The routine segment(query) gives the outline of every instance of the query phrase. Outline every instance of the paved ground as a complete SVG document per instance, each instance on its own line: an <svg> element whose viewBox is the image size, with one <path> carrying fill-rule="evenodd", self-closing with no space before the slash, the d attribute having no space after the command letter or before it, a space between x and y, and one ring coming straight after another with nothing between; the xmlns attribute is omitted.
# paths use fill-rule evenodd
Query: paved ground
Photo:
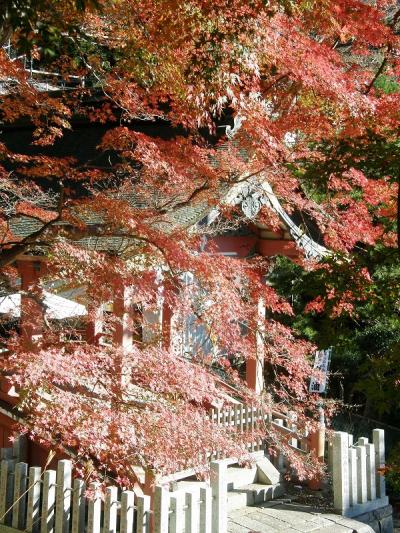
<svg viewBox="0 0 400 533"><path fill-rule="evenodd" d="M276 500L253 507L247 507L230 513L229 518L228 529L228 533L296 533L300 532L305 533L309 532L318 533L373 533L373 530L368 526L359 522L297 503L293 503L283 500Z"/></svg>

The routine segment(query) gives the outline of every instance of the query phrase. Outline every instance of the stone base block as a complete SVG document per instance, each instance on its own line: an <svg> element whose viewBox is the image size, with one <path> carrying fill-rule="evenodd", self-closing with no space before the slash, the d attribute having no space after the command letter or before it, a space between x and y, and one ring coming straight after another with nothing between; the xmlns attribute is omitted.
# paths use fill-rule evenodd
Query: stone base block
<svg viewBox="0 0 400 533"><path fill-rule="evenodd" d="M392 505L387 505L380 508L360 515L352 518L358 521L367 524L377 533L393 533L393 526Z"/></svg>

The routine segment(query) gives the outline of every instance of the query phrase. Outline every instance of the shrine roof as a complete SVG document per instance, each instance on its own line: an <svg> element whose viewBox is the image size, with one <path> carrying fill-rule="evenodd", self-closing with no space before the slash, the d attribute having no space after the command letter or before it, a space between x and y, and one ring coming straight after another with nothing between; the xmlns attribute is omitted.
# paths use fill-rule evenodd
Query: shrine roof
<svg viewBox="0 0 400 533"><path fill-rule="evenodd" d="M253 224L257 222L258 211L263 207L273 211L279 218L284 229L288 231L295 242L304 252L306 256L319 258L327 253L326 249L315 241L300 228L286 211L274 193L268 181L268 174L236 184L225 184L216 191L212 202L200 197L184 205L179 197L174 198L169 207L158 220L154 222L154 226L161 231L167 233L175 229L189 229L193 232L199 223L209 225L218 218L226 205L236 206L242 210L244 219ZM102 154L96 148L100 143L103 136L112 125L77 123L72 131L67 131L62 140L57 141L53 146L46 147L46 155L61 157L73 156L78 162L89 163L98 168L112 168L116 155L112 153ZM100 231L96 232L96 227L100 227L103 222L101 214L86 212L81 218L91 231L77 243L91 249L118 253L135 240L128 235L124 236L102 236ZM13 151L34 155L39 154L42 149L32 145L32 127L6 129L2 135L8 148ZM39 220L19 215L10 217L9 223L10 229L15 236L20 239L28 237L41 228L43 224ZM134 209L152 209L156 212L158 206L170 202L163 202L155 193L147 194L145 198L138 193L118 193L118 198L128 202ZM141 131L147 135L167 138L171 136L171 127L164 123L145 123L141 122L132 126L136 131ZM244 161L249 157L244 151L242 156ZM53 194L53 203L57 203L57 197Z"/></svg>

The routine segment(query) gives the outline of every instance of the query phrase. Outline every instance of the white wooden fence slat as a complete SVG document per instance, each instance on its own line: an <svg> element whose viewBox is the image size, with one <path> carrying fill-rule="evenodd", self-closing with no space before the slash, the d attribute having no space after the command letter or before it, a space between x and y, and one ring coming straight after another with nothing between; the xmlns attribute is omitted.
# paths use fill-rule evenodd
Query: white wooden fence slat
<svg viewBox="0 0 400 533"><path fill-rule="evenodd" d="M200 507L200 526L199 533L211 533L212 529L212 491L211 487L200 487L200 498L201 502Z"/></svg>
<svg viewBox="0 0 400 533"><path fill-rule="evenodd" d="M366 467L367 489L367 499L372 501L376 499L376 479L375 456L375 448L374 444L369 443L365 445L366 451Z"/></svg>
<svg viewBox="0 0 400 533"><path fill-rule="evenodd" d="M365 503L367 500L367 490L366 467L366 449L364 445L356 446L357 456L357 473L358 503Z"/></svg>
<svg viewBox="0 0 400 533"><path fill-rule="evenodd" d="M186 509L185 518L186 516L185 525L185 533L197 533L199 529L200 507L200 490L195 491L186 493L185 503L186 503Z"/></svg>
<svg viewBox="0 0 400 533"><path fill-rule="evenodd" d="M380 429L373 429L373 442L375 446L375 461L377 470L385 466L385 451L384 430ZM383 475L377 471L376 476L376 492L378 498L383 498L386 494L385 479Z"/></svg>
<svg viewBox="0 0 400 533"><path fill-rule="evenodd" d="M294 412L290 412L289 415L290 423L289 428L290 426L291 431L295 433L297 431L297 427L296 423L297 417L295 413ZM292 437L294 438L289 439L289 444L296 448L298 447L298 441L296 437Z"/></svg>
<svg viewBox="0 0 400 533"><path fill-rule="evenodd" d="M328 440L327 447L327 464L328 470L331 474L332 473L333 465L333 444L331 440ZM300 442L300 448L303 449L302 446L302 439Z"/></svg>
<svg viewBox="0 0 400 533"><path fill-rule="evenodd" d="M240 432L242 433L244 429L244 407L242 403L241 403L239 407Z"/></svg>
<svg viewBox="0 0 400 533"><path fill-rule="evenodd" d="M153 509L154 513L154 520L153 529L154 533L168 533L169 517L169 494L167 490L160 486L156 486L154 490L154 495L153 497L154 505Z"/></svg>
<svg viewBox="0 0 400 533"><path fill-rule="evenodd" d="M14 481L14 474L16 463L16 459L7 459L9 464L8 471L6 493L6 508L8 511L5 517L5 524L9 526L13 525L12 524L13 506Z"/></svg>
<svg viewBox="0 0 400 533"><path fill-rule="evenodd" d="M26 530L29 532L33 532L35 533L39 531L40 501L41 489L41 467L29 467L28 492L27 517L26 522Z"/></svg>
<svg viewBox="0 0 400 533"><path fill-rule="evenodd" d="M8 463L5 459L1 461L0 476L0 524L4 524L5 520L5 513L7 509L6 506L7 484L8 474Z"/></svg>
<svg viewBox="0 0 400 533"><path fill-rule="evenodd" d="M285 464L284 457L278 448L277 452L276 461L276 467L279 471L284 470ZM277 419L274 419L275 424L282 427L284 426L284 421L285 420L276 418Z"/></svg>
<svg viewBox="0 0 400 533"><path fill-rule="evenodd" d="M27 473L28 467L26 463L20 462L15 467L14 481L13 504L12 527L16 529L25 529L26 509L26 500L27 478Z"/></svg>
<svg viewBox="0 0 400 533"><path fill-rule="evenodd" d="M260 409L256 408L254 410L253 420L254 418L253 427L253 431L257 426L259 415L259 410ZM253 440L253 451L257 451L259 448L259 442L258 438L257 438Z"/></svg>
<svg viewBox="0 0 400 533"><path fill-rule="evenodd" d="M300 442L300 449L304 451L309 451L309 432L307 429L303 429L302 432L302 436ZM332 469L333 467L333 439L332 441Z"/></svg>
<svg viewBox="0 0 400 533"><path fill-rule="evenodd" d="M55 523L55 509L56 487L56 471L52 470L48 470L44 472L43 479L42 509L41 516L41 526L40 533L54 533Z"/></svg>
<svg viewBox="0 0 400 533"><path fill-rule="evenodd" d="M104 503L104 514L103 533L116 533L117 525L117 506L118 488L114 486L106 488L105 498Z"/></svg>
<svg viewBox="0 0 400 533"><path fill-rule="evenodd" d="M8 490L10 474L10 470L12 469L12 462L6 459L1 460L0 479L0 524L6 524L6 513L9 507L8 502Z"/></svg>
<svg viewBox="0 0 400 533"><path fill-rule="evenodd" d="M358 493L357 492L357 458L356 449L353 447L349 449L349 502L350 506L357 504Z"/></svg>
<svg viewBox="0 0 400 533"><path fill-rule="evenodd" d="M18 460L16 461L22 462L26 462L27 460L27 439L26 435L19 435L14 442L12 447L13 449L13 457Z"/></svg>
<svg viewBox="0 0 400 533"><path fill-rule="evenodd" d="M349 478L348 437L346 432L335 432L333 438L333 478L334 500L335 509L339 510L342 514L345 513L349 506Z"/></svg>
<svg viewBox="0 0 400 533"><path fill-rule="evenodd" d="M71 533L84 533L85 527L85 510L86 506L85 491L86 486L85 482L79 479L75 479L73 484L72 507L72 518Z"/></svg>
<svg viewBox="0 0 400 533"><path fill-rule="evenodd" d="M69 528L71 505L72 463L68 460L58 460L57 473L56 504L55 533L69 533Z"/></svg>
<svg viewBox="0 0 400 533"><path fill-rule="evenodd" d="M249 426L249 407L246 403L245 407L245 411L244 418L245 425L244 430L247 431Z"/></svg>
<svg viewBox="0 0 400 533"><path fill-rule="evenodd" d="M212 533L226 533L227 529L227 465L226 461L222 460L220 461L213 461L210 465L211 472L210 477L210 482L213 496L212 501Z"/></svg>
<svg viewBox="0 0 400 533"><path fill-rule="evenodd" d="M170 494L170 509L171 513L169 515L170 520L169 527L169 533L183 533L185 525L185 515L184 511L185 499L185 493L182 491L176 491Z"/></svg>
<svg viewBox="0 0 400 533"><path fill-rule="evenodd" d="M10 460L14 458L13 448L9 447L5 448L1 448L1 452L0 455L2 460Z"/></svg>
<svg viewBox="0 0 400 533"><path fill-rule="evenodd" d="M123 491L121 495L120 523L120 533L132 533L133 529L134 513L134 492L130 491Z"/></svg>
<svg viewBox="0 0 400 533"><path fill-rule="evenodd" d="M255 409L254 407L250 407L250 427L251 431L254 431L254 409Z"/></svg>
<svg viewBox="0 0 400 533"><path fill-rule="evenodd" d="M101 523L101 500L98 488L98 483L91 483L89 486L90 491L93 493L91 497L88 502L88 512L87 533L100 533L101 529L100 525Z"/></svg>
<svg viewBox="0 0 400 533"><path fill-rule="evenodd" d="M255 446L254 437L255 419L255 408L253 407L251 407L250 416L250 425L252 434L251 437L251 451L254 451L254 444Z"/></svg>
<svg viewBox="0 0 400 533"><path fill-rule="evenodd" d="M143 495L145 496L138 496L136 499L137 518L136 519L136 533L149 533L150 529L150 506L151 500L149 496Z"/></svg>

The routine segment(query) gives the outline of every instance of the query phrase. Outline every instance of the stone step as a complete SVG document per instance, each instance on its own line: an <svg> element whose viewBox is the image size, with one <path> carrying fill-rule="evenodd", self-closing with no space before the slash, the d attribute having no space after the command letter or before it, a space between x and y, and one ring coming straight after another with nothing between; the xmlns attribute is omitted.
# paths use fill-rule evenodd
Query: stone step
<svg viewBox="0 0 400 533"><path fill-rule="evenodd" d="M174 484L173 490L178 490L182 489L186 492L191 492L189 493L197 492L202 488L209 486L208 482L203 481L199 481L191 480L189 481L179 481Z"/></svg>
<svg viewBox="0 0 400 533"><path fill-rule="evenodd" d="M281 482L273 485L267 485L256 483L250 483L250 484L237 488L231 490L228 494L228 500L227 502L228 512L248 506L259 504L280 497L284 495L284 486Z"/></svg>
<svg viewBox="0 0 400 533"><path fill-rule="evenodd" d="M230 467L227 470L227 483L228 491L239 488L248 484L253 483L257 480L257 467L255 466L250 468Z"/></svg>

